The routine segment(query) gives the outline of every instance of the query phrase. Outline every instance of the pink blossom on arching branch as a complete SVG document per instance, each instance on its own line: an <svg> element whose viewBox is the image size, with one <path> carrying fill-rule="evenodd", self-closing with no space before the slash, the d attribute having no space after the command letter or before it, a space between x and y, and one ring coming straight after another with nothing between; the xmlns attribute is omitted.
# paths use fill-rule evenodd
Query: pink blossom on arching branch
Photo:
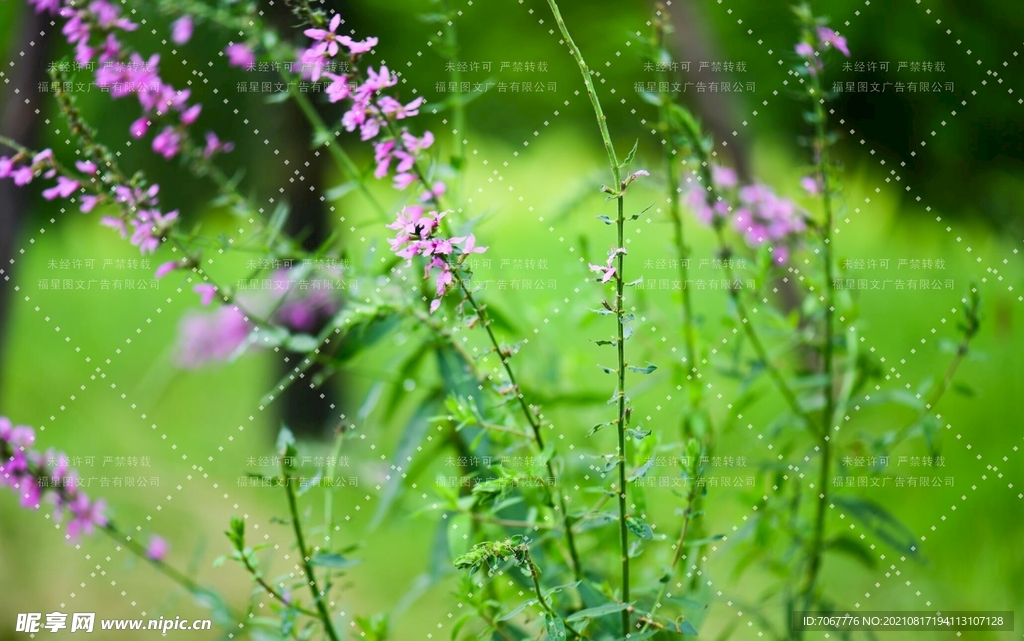
<svg viewBox="0 0 1024 641"><path fill-rule="evenodd" d="M444 182L440 181L436 181L433 185L430 190L426 191L421 195L420 200L426 202L431 201L438 202L446 191L446 186Z"/></svg>
<svg viewBox="0 0 1024 641"><path fill-rule="evenodd" d="M351 94L351 90L349 84L349 80L347 76L324 72L323 76L332 80L331 84L325 89L331 103L335 103L348 98Z"/></svg>
<svg viewBox="0 0 1024 641"><path fill-rule="evenodd" d="M379 108L386 116L392 116L395 120L399 120L418 115L418 109L424 103L424 98L420 97L405 105L390 97L384 96L378 102Z"/></svg>
<svg viewBox="0 0 1024 641"><path fill-rule="evenodd" d="M24 186L30 183L34 179L35 174L31 167L27 166L22 166L13 171L11 174L14 184L18 186Z"/></svg>
<svg viewBox="0 0 1024 641"><path fill-rule="evenodd" d="M384 177L388 174L393 157L393 153L395 148L395 140L386 140L374 144L375 154L375 161L377 165L374 175L379 179Z"/></svg>
<svg viewBox="0 0 1024 641"><path fill-rule="evenodd" d="M845 57L850 57L850 52L848 48L846 39L838 35L834 30L820 25L816 30L817 37L822 44L828 44L833 46L845 55Z"/></svg>
<svg viewBox="0 0 1024 641"><path fill-rule="evenodd" d="M153 151L161 155L166 159L171 159L180 152L181 133L171 127L167 127L153 139L152 145Z"/></svg>
<svg viewBox="0 0 1024 641"><path fill-rule="evenodd" d="M789 248L784 245L777 245L772 248L771 253L773 262L779 265L787 263L789 259Z"/></svg>
<svg viewBox="0 0 1024 641"><path fill-rule="evenodd" d="M241 43L236 43L228 46L225 51L228 57L230 66L239 67L244 69L252 66L255 62L255 54L249 46Z"/></svg>
<svg viewBox="0 0 1024 641"><path fill-rule="evenodd" d="M162 278L172 271L176 269L181 265L176 261L170 261L162 264L158 267L154 275L157 280Z"/></svg>
<svg viewBox="0 0 1024 641"><path fill-rule="evenodd" d="M7 157L0 157L0 178L5 178L11 175L12 170L14 166L14 161Z"/></svg>
<svg viewBox="0 0 1024 641"><path fill-rule="evenodd" d="M169 545L165 539L157 535L151 535L149 543L146 550L146 556L150 559L157 562L164 562L169 551Z"/></svg>
<svg viewBox="0 0 1024 641"><path fill-rule="evenodd" d="M327 30L314 28L308 29L304 31L305 35L321 43L318 47L322 47L330 57L336 56L339 50L338 37L335 33L341 22L341 18L340 14L335 14L332 19Z"/></svg>
<svg viewBox="0 0 1024 641"><path fill-rule="evenodd" d="M207 132L205 136L207 143L203 153L204 158L210 158L216 153L230 153L234 148L234 143L230 142L221 142L214 132Z"/></svg>
<svg viewBox="0 0 1024 641"><path fill-rule="evenodd" d="M150 124L149 120L145 115L132 123L129 128L129 133L135 138L142 138L146 133Z"/></svg>
<svg viewBox="0 0 1024 641"><path fill-rule="evenodd" d="M225 306L218 307L213 313L191 312L181 322L176 359L179 366L190 369L194 369L209 363L225 361L245 343L253 327L235 306Z"/></svg>
<svg viewBox="0 0 1024 641"><path fill-rule="evenodd" d="M72 519L67 525L67 538L73 542L77 541L82 534L91 535L96 527L103 527L107 525L108 520L105 514L105 502L102 498L91 502L84 493L78 493L67 507L72 515Z"/></svg>
<svg viewBox="0 0 1024 641"><path fill-rule="evenodd" d="M196 104L190 107L181 113L181 124L187 126L193 124L200 114L202 109L201 105Z"/></svg>
<svg viewBox="0 0 1024 641"><path fill-rule="evenodd" d="M347 48L349 49L350 53L354 56L369 52L378 44L378 38L374 37L370 37L363 41L355 41L347 36L341 36L338 41Z"/></svg>
<svg viewBox="0 0 1024 641"><path fill-rule="evenodd" d="M199 294L201 298L201 302L203 306L209 306L215 297L217 292L216 286L203 283L205 284L198 284L193 288L195 293Z"/></svg>
<svg viewBox="0 0 1024 641"><path fill-rule="evenodd" d="M57 198L69 198L73 193L79 189L80 185L78 181L67 178L64 176L57 176L57 185L42 192L43 197L48 200L53 200Z"/></svg>
<svg viewBox="0 0 1024 641"><path fill-rule="evenodd" d="M80 198L80 209L81 213L86 214L92 211L98 203L100 199L98 196L92 195L85 195Z"/></svg>
<svg viewBox="0 0 1024 641"><path fill-rule="evenodd" d="M119 232L123 239L128 237L127 223L123 219L114 217L102 217L99 223L104 226L109 227Z"/></svg>
<svg viewBox="0 0 1024 641"><path fill-rule="evenodd" d="M60 8L63 0L29 0L29 4L33 5L37 14L46 11L52 14L56 13Z"/></svg>
<svg viewBox="0 0 1024 641"><path fill-rule="evenodd" d="M97 173L98 169L97 165L91 161L76 161L75 164L76 168L81 172L88 175L93 175Z"/></svg>
<svg viewBox="0 0 1024 641"><path fill-rule="evenodd" d="M172 34L171 38L174 43L181 45L185 44L191 39L193 32L193 21L191 16L185 15L173 22L171 30Z"/></svg>
<svg viewBox="0 0 1024 641"><path fill-rule="evenodd" d="M411 184L417 180L417 177L411 173L403 173L395 176L394 181L394 188L400 191L406 189Z"/></svg>

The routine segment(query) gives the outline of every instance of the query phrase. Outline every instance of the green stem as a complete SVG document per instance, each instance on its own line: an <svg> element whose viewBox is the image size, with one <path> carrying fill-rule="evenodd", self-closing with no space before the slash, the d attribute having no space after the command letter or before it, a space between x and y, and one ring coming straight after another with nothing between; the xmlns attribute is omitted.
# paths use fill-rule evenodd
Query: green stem
<svg viewBox="0 0 1024 641"><path fill-rule="evenodd" d="M463 280L456 270L452 270L455 278L467 301L481 320L480 322L490 340L493 349L499 358L518 402L530 426L538 450L543 451L545 446L539 419L534 411L526 401L524 396L519 388L508 358L504 353L483 307L477 303L468 284ZM554 489L545 483L549 503L553 510L560 512L571 561L574 577L578 580L583 578L581 563L564 494L556 483ZM546 468L550 478L557 479L551 457L547 457ZM557 509L553 493L558 495Z"/></svg>
<svg viewBox="0 0 1024 641"><path fill-rule="evenodd" d="M529 567L530 573L538 600L542 607L552 619L556 619L560 618L547 601L543 594L539 580L539 570L536 565L528 555L526 562ZM567 631L578 639L584 638L570 624L563 622Z"/></svg>
<svg viewBox="0 0 1024 641"><path fill-rule="evenodd" d="M619 484L618 495L621 559L621 589L623 602L629 602L630 582L630 562L628 550L627 505L625 430L626 426L626 415L624 329L623 317L624 311L624 253L618 252L616 263L616 303L614 309L617 319L618 392L619 396L617 429L618 433ZM579 68L596 117L614 180L613 187L617 202L617 215L616 226L617 248L624 248L624 189L620 165L612 142L605 115L602 108L588 67L579 48L569 33L555 0L547 0L555 21ZM624 609L621 614L622 636L629 634L630 613Z"/></svg>
<svg viewBox="0 0 1024 641"><path fill-rule="evenodd" d="M366 185L358 168L341 146L333 131L326 124L312 103L306 95L294 89L291 94L310 123L318 137L329 138L325 141L325 145L335 162L350 178L358 182L358 187L381 219L386 221L390 221L391 216L375 197Z"/></svg>
<svg viewBox="0 0 1024 641"><path fill-rule="evenodd" d="M825 279L823 368L824 380L822 389L825 401L821 421L820 446L822 453L818 493L809 565L803 596L805 607L809 608L813 605L814 591L822 561L825 527L825 517L828 501L828 475L831 467L832 449L830 435L835 406L833 334L834 300L831 237L834 215L833 211L831 174L828 156L828 142L826 128L827 117L823 103L823 93L818 75L810 75L810 93L815 113L816 146L818 153L818 167L822 180L822 198L825 220L822 228L823 254Z"/></svg>
<svg viewBox="0 0 1024 641"><path fill-rule="evenodd" d="M645 620L643 627L640 631L641 634L654 624L654 615L660 607L670 584L675 575L677 567L681 559L687 536L689 526L692 522L697 496L697 486L695 479L691 479L691 488L688 498L688 504L683 518L683 522L673 558L669 568L668 576L661 586L657 595L654 600L652 607Z"/></svg>
<svg viewBox="0 0 1024 641"><path fill-rule="evenodd" d="M458 93L452 104L453 111L452 154L452 163L456 168L454 184L452 190L455 203L457 207L461 207L462 189L464 173L465 151L462 140L466 133L466 112L462 94ZM458 68L459 64L459 54L458 35L450 0L444 0L444 8L449 17L450 24L446 32L446 39L447 57L453 66L450 77L457 87L461 86L461 72Z"/></svg>
<svg viewBox="0 0 1024 641"><path fill-rule="evenodd" d="M320 590L311 562L300 519L297 503L296 491L292 484L293 479L287 466L283 462L282 467L285 486L293 528L299 553L302 560L302 564L308 580L309 587L315 603L319 617L324 627L325 632L331 641L340 641L325 603L325 593Z"/></svg>

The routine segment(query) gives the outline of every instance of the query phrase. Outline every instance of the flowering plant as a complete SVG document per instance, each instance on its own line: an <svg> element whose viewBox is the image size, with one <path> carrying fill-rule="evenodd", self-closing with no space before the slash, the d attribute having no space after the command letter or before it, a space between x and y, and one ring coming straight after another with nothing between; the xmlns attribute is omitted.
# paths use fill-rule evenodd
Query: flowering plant
<svg viewBox="0 0 1024 641"><path fill-rule="evenodd" d="M229 209L236 232L209 233L200 207L168 209L159 183L125 167L120 152L101 138L61 69L51 71L55 97L72 139L69 150L33 149L5 137L0 176L95 218L145 255L159 256L152 279L183 284L194 306L181 319L174 362L187 370L236 361L257 350L285 354L288 371L259 403L260 412L294 384L325 390L334 375L374 373L368 391L338 418L329 461L350 448L364 454L394 439L393 462L375 489L379 503L370 530L407 506L439 533L430 570L395 610L399 613L435 585L455 585L452 612L437 623L453 639L666 639L701 634L728 578L708 559L727 546L742 558L731 570L761 573L768 594L750 607L758 626L781 640L803 635L789 624L800 611L841 607L824 578L825 559L840 552L871 558L874 544L847 537L827 515L838 504L872 531L872 540L911 554L904 528L880 505L832 487L839 463L849 451L880 451L917 435L937 457L932 413L981 327L976 291L962 299L959 341L948 374L926 399L893 396L916 413L910 424L881 436L848 436L845 421L879 375L878 364L857 345L857 299L838 286L836 222L844 207L825 82L831 57L851 55L846 40L803 6L795 12L801 37L790 58L809 129L807 175L777 187L741 180L690 111L669 91L640 93L662 147L650 154L638 139L626 153L603 106L609 101L554 0L546 1L565 55L578 70L608 162L601 202L586 201L600 223L584 231L609 249L594 256L586 241L567 267L575 281L573 331L555 350L591 362L612 378L579 385L582 408L569 407L573 390L550 382L571 369L545 373L523 323L535 316L480 285L479 261L495 254L503 239L463 187L469 175L463 146L467 101L430 104L382 53L388 38L345 32L346 16L310 2L287 2L300 28L282 34L254 3L157 4L173 20L165 31L175 46L186 47L198 29L241 39L221 46L222 66L244 70L285 59L283 101L295 102L313 133L311 156L328 156L346 180L325 202L361 194L360 207L378 216L368 231L350 224L344 235L367 235L359 258L339 233L312 247L286 227L294 211L222 167L237 147L210 129L196 135L205 111L191 89L177 89L161 77L161 54L133 50L128 40L143 22L109 0L30 0L31 6L58 21L79 65L97 64L91 81L113 100L134 97L142 112L124 129L131 141L149 139L150 150L218 191L211 208ZM279 491L288 542L272 542L246 514L231 517L218 566L232 560L254 588L243 608L169 562L175 541L152 531L145 546L113 523L117 506L87 496L59 455L34 449L36 433L0 417L0 480L28 510L50 502L69 542L101 530L196 597L230 635L283 639L396 638L389 615L352 616L350 577L357 576L356 533L339 519L333 466L308 479L297 462L322 448L281 427L272 461L242 477ZM772 488L742 498L757 505L745 529L726 530L715 514L729 511L705 480L739 422L757 421L795 464L765 454L755 473ZM673 230L668 241L681 283L691 284L692 234L712 236L722 298L709 302L684 285L677 299L646 296L638 236L654 216ZM667 60L668 13L662 5L636 47L649 62ZM446 4L428 19L446 26L442 50L458 75L456 12ZM443 464L459 468L458 483L440 482L424 493L413 479ZM259 255L233 287L221 265L240 254ZM425 126L442 116L455 124L450 149ZM412 417L398 438L373 430L405 411ZM284 573L270 574L277 552L293 563ZM297 87L307 82L323 82L319 101ZM671 468L663 485L650 483L658 466ZM730 638L737 625L720 625L717 638ZM720 317L725 339L705 318ZM725 402L714 386L735 394Z"/></svg>

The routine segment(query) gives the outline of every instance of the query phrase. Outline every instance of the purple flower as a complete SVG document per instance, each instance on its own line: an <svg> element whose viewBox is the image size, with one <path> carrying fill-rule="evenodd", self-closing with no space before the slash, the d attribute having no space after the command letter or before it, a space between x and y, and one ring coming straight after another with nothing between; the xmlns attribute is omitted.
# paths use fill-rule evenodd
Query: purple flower
<svg viewBox="0 0 1024 641"><path fill-rule="evenodd" d="M179 366L187 368L196 368L210 362L224 361L243 345L253 328L238 309L232 306L221 306L211 314L191 313L183 319L180 327L177 359Z"/></svg>
<svg viewBox="0 0 1024 641"><path fill-rule="evenodd" d="M14 161L7 157L0 157L0 178L5 178L11 175L12 171L14 167Z"/></svg>
<svg viewBox="0 0 1024 641"><path fill-rule="evenodd" d="M102 498L92 502L83 494L77 494L68 507L73 516L72 520L67 524L67 536L70 541L76 541L82 534L91 535L96 527L105 527L108 521L104 512L105 508L105 503Z"/></svg>
<svg viewBox="0 0 1024 641"><path fill-rule="evenodd" d="M128 238L128 233L126 223L123 219L112 217L103 217L100 221L101 225L117 230L123 238Z"/></svg>
<svg viewBox="0 0 1024 641"><path fill-rule="evenodd" d="M324 73L323 75L331 79L332 83L327 87L326 92L328 95L331 103L338 102L347 98L351 95L351 90L348 83L348 77L343 75L341 76L330 73Z"/></svg>
<svg viewBox="0 0 1024 641"><path fill-rule="evenodd" d="M29 4L33 4L37 13L42 13L43 11L47 11L54 15L60 9L62 0L29 0Z"/></svg>
<svg viewBox="0 0 1024 641"><path fill-rule="evenodd" d="M172 41L179 45L184 45L191 39L193 32L193 21L190 15L185 15L172 23Z"/></svg>
<svg viewBox="0 0 1024 641"><path fill-rule="evenodd" d="M370 37L361 42L355 41L346 36L341 36L339 40L350 52L354 56L369 52L378 44L378 39L375 37Z"/></svg>
<svg viewBox="0 0 1024 641"><path fill-rule="evenodd" d="M818 38L822 44L830 44L843 53L845 57L850 57L850 52L848 48L846 39L838 34L833 30L827 27L819 26L816 30Z"/></svg>
<svg viewBox="0 0 1024 641"><path fill-rule="evenodd" d="M67 198L77 190L80 186L80 182L61 176L57 176L57 185L42 192L43 197L48 200L53 200L58 197L63 198Z"/></svg>
<svg viewBox="0 0 1024 641"><path fill-rule="evenodd" d="M152 146L153 151L161 155L167 159L173 158L180 150L180 146L181 137L180 133L171 127L167 127L153 139Z"/></svg>
<svg viewBox="0 0 1024 641"><path fill-rule="evenodd" d="M193 124L198 117L202 109L203 106L196 104L181 113L181 124L187 126Z"/></svg>
<svg viewBox="0 0 1024 641"><path fill-rule="evenodd" d="M402 173L395 176L394 181L394 188L397 190L404 190L417 179L415 175L411 173Z"/></svg>
<svg viewBox="0 0 1024 641"><path fill-rule="evenodd" d="M798 55L809 58L813 57L815 53L813 46L805 42L801 42L795 46L795 50Z"/></svg>
<svg viewBox="0 0 1024 641"><path fill-rule="evenodd" d="M159 266L156 271L154 277L159 280L172 271L179 267L179 263L176 261L171 261L163 263Z"/></svg>
<svg viewBox="0 0 1024 641"><path fill-rule="evenodd" d="M92 175L97 173L98 169L97 165L90 161L76 161L75 164L76 168L81 172L88 175Z"/></svg>
<svg viewBox="0 0 1024 641"><path fill-rule="evenodd" d="M601 283L607 283L615 274L615 267L591 264L589 264L589 270L601 273L602 274Z"/></svg>
<svg viewBox="0 0 1024 641"><path fill-rule="evenodd" d="M251 48L244 44L240 43L236 43L228 46L225 51L229 59L229 65L242 68L249 68L255 63L255 55Z"/></svg>
<svg viewBox="0 0 1024 641"><path fill-rule="evenodd" d="M132 123L129 128L130 135L137 139L143 137L146 133L150 124L149 120L145 115Z"/></svg>
<svg viewBox="0 0 1024 641"><path fill-rule="evenodd" d="M18 186L23 186L29 184L34 177L34 173L31 167L27 166L22 166L15 170L11 173L14 183Z"/></svg>
<svg viewBox="0 0 1024 641"><path fill-rule="evenodd" d="M194 292L200 295L202 306L208 306L212 302L216 295L217 289L213 284L199 284L194 287Z"/></svg>
<svg viewBox="0 0 1024 641"><path fill-rule="evenodd" d="M821 186L819 182L815 177L810 176L801 177L801 185L809 195L817 195L821 193Z"/></svg>
<svg viewBox="0 0 1024 641"><path fill-rule="evenodd" d="M169 546L167 542L161 537L157 535L151 535L149 543L146 552L146 556L150 559L157 562L163 562L168 554Z"/></svg>
<svg viewBox="0 0 1024 641"><path fill-rule="evenodd" d="M99 197L92 195L81 196L80 203L81 203L80 208L81 213L85 214L91 212L99 201Z"/></svg>
<svg viewBox="0 0 1024 641"><path fill-rule="evenodd" d="M395 120L399 120L417 115L419 107L423 104L424 98L420 97L405 105L390 97L386 96L379 99L378 104L381 112L388 116L393 116Z"/></svg>
<svg viewBox="0 0 1024 641"><path fill-rule="evenodd" d="M207 143L203 154L205 158L209 158L216 153L226 153L232 151L234 148L234 143L230 142L221 142L214 132L207 132L205 137Z"/></svg>
<svg viewBox="0 0 1024 641"><path fill-rule="evenodd" d="M376 178L380 179L386 176L389 170L391 162L393 158L393 153L395 146L395 140L389 140L375 143L375 160L377 167L374 174Z"/></svg>
<svg viewBox="0 0 1024 641"><path fill-rule="evenodd" d="M728 189L737 186L738 182L738 178L736 172L730 168L717 165L712 165L711 169L712 181L718 188Z"/></svg>
<svg viewBox="0 0 1024 641"><path fill-rule="evenodd" d="M336 13L329 24L329 30L317 29L308 29L304 31L305 35L313 39L322 43L319 47L322 47L331 57L336 56L339 50L338 38L335 32L340 25L341 19L341 15Z"/></svg>

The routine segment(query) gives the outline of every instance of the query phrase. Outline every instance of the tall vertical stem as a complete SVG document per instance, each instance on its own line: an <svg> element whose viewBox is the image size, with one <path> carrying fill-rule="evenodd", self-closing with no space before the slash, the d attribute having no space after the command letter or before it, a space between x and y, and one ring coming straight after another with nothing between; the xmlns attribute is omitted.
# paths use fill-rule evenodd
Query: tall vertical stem
<svg viewBox="0 0 1024 641"><path fill-rule="evenodd" d="M297 506L296 490L291 482L296 481L287 465L283 465L285 487L288 500L291 519L301 560L315 604L326 634L331 641L340 641L330 615L325 604L325 594L320 590L310 559L310 554L306 544Z"/></svg>
<svg viewBox="0 0 1024 641"><path fill-rule="evenodd" d="M818 155L818 168L822 181L822 199L825 218L822 231L825 280L823 366L824 380L823 384L824 404L820 434L821 462L818 493L813 535L809 557L808 573L803 596L805 607L811 607L814 598L813 594L820 569L823 550L826 508L828 501L828 476L831 465L832 452L830 434L835 407L834 388L833 320L834 316L834 298L832 284L833 275L831 237L834 216L833 212L831 175L828 157L828 142L826 128L826 115L823 103L823 94L820 80L817 75L811 75L811 96L814 106L816 129L815 144Z"/></svg>
<svg viewBox="0 0 1024 641"><path fill-rule="evenodd" d="M628 603L630 586L629 572L630 566L628 548L626 466L625 432L626 426L626 416L624 326L624 252L618 252L616 256L616 288L615 311L617 323L618 417L617 421L619 478L618 497L622 572L621 577L621 598ZM607 124L607 120L600 103L587 65L579 48L572 38L565 24L555 0L547 1L560 31L581 72L599 127L614 181L613 188L617 202L616 230L617 234L617 248L624 248L624 189L620 165L616 155ZM621 612L623 637L628 634L630 615L628 609Z"/></svg>

